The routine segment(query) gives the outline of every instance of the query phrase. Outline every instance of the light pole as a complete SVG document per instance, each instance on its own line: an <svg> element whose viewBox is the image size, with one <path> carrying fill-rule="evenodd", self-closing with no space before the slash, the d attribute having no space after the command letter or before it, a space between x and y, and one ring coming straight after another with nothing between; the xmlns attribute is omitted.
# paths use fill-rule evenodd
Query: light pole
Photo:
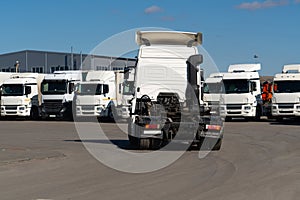
<svg viewBox="0 0 300 200"><path fill-rule="evenodd" d="M20 64L18 60L17 60L14 65L15 66L15 70L17 74L19 70L19 66Z"/></svg>

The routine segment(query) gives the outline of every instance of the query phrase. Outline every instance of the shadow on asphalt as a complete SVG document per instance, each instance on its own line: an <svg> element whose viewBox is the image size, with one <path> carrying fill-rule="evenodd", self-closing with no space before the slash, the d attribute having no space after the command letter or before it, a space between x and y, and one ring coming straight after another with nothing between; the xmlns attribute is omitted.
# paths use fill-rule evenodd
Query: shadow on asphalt
<svg viewBox="0 0 300 200"><path fill-rule="evenodd" d="M107 144L113 144L117 146L119 148L123 150L140 150L140 149L130 144L128 140L122 139L114 139L110 140L63 140L66 142L90 143ZM190 145L188 149L186 147L187 144L183 144L178 143L171 145L163 149L160 150L165 151L199 151L199 148L195 145ZM201 147L201 151L205 151L210 150L205 148L202 149ZM159 150L158 148L154 148L156 149L151 149L152 151Z"/></svg>
<svg viewBox="0 0 300 200"><path fill-rule="evenodd" d="M274 121L270 122L270 125L282 125L280 126L285 125L290 125L299 126L300 124L300 120L299 118L297 119L286 119L279 121Z"/></svg>

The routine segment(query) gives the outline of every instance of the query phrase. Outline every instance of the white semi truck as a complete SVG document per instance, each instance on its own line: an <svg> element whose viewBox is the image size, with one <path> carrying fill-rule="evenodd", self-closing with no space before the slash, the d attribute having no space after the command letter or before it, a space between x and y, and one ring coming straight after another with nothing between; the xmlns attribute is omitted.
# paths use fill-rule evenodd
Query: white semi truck
<svg viewBox="0 0 300 200"><path fill-rule="evenodd" d="M213 142L210 147L216 150L220 149L223 135L222 132L222 123L220 119L211 121L210 116L204 117L201 95L201 76L199 66L202 61L202 56L198 54L197 46L202 43L202 34L198 33L165 31L142 31L136 33L136 42L140 46L137 64L135 70L134 86L135 86L134 96L131 102L131 114L128 125L128 135L130 143L142 149L146 149L160 147L174 140L189 140L201 146L205 138Z"/></svg>
<svg viewBox="0 0 300 200"><path fill-rule="evenodd" d="M261 64L257 63L255 64L238 64L230 65L227 72L222 74L222 81L224 89L224 94L221 95L221 99L220 101L221 105L220 109L221 115L225 116L226 120L230 120L235 117L242 117L248 119L254 119L259 120L262 114L262 103L260 81L260 77L258 72L261 68Z"/></svg>
<svg viewBox="0 0 300 200"><path fill-rule="evenodd" d="M42 101L41 112L42 118L51 118L72 119L73 117L72 111L73 105L74 94L75 84L82 81L82 71L56 71L52 74L46 74L41 85Z"/></svg>
<svg viewBox="0 0 300 200"><path fill-rule="evenodd" d="M111 71L88 71L87 73L86 80L79 82L76 86L76 93L75 97L76 107L76 117L111 117L112 113L108 108L109 103L116 98L115 83L115 76L117 72Z"/></svg>
<svg viewBox="0 0 300 200"><path fill-rule="evenodd" d="M285 117L300 117L300 64L292 64L288 65L284 65L283 68L282 73L275 75L273 81L273 87L272 108L272 116L277 119L281 120Z"/></svg>
<svg viewBox="0 0 300 200"><path fill-rule="evenodd" d="M117 98L115 102L114 101L115 106L114 107L116 111L114 112L117 117L122 120L126 120L130 117L131 103L132 98L133 100L134 92L134 84L135 66L130 66L125 68L123 72L119 73L119 76L123 78L122 79L118 78L122 81L115 81L117 82L116 86Z"/></svg>
<svg viewBox="0 0 300 200"><path fill-rule="evenodd" d="M1 116L27 117L31 117L33 119L37 119L40 114L39 109L41 101L40 89L40 85L43 79L44 75L36 73L18 73L11 75L11 77L3 82L2 88L1 109Z"/></svg>
<svg viewBox="0 0 300 200"><path fill-rule="evenodd" d="M222 83L223 74L221 73L212 73L205 79L203 93L203 99L206 109L209 110L217 112L219 112L220 106L220 102L221 96L224 92L223 81Z"/></svg>

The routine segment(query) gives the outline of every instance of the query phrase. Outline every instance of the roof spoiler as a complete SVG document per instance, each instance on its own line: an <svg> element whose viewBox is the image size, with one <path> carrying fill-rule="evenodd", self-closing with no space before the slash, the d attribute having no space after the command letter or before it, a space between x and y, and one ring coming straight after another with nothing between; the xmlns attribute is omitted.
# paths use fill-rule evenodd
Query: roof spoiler
<svg viewBox="0 0 300 200"><path fill-rule="evenodd" d="M255 63L257 64L237 64L229 65L228 72L255 72L261 70L261 64L259 63Z"/></svg>
<svg viewBox="0 0 300 200"><path fill-rule="evenodd" d="M283 68L282 73L287 73L291 71L298 71L296 72L300 73L300 64L292 64L288 65L284 65Z"/></svg>
<svg viewBox="0 0 300 200"><path fill-rule="evenodd" d="M202 44L202 33L198 32L199 33L189 32L169 31L137 31L136 34L136 42L139 46L144 45L149 46L153 44L157 44L176 45L185 45L190 47L193 46L197 46Z"/></svg>

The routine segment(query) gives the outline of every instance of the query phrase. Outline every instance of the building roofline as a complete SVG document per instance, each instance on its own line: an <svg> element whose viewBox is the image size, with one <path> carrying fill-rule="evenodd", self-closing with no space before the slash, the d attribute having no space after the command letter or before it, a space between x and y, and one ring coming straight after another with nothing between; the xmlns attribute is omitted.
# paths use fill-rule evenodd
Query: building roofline
<svg viewBox="0 0 300 200"><path fill-rule="evenodd" d="M23 50L12 52L0 54L0 56L13 55L13 54L30 52L38 53L42 53L57 54L66 54L71 55L71 52L61 52L49 51L35 50L31 50L25 49L27 50ZM87 54L83 53L84 54L77 53L73 53L73 55L76 55L81 56L79 55L86 56L93 56L99 58L106 58L122 60L135 61L137 60L133 58L117 57L111 56L107 56L91 54Z"/></svg>

